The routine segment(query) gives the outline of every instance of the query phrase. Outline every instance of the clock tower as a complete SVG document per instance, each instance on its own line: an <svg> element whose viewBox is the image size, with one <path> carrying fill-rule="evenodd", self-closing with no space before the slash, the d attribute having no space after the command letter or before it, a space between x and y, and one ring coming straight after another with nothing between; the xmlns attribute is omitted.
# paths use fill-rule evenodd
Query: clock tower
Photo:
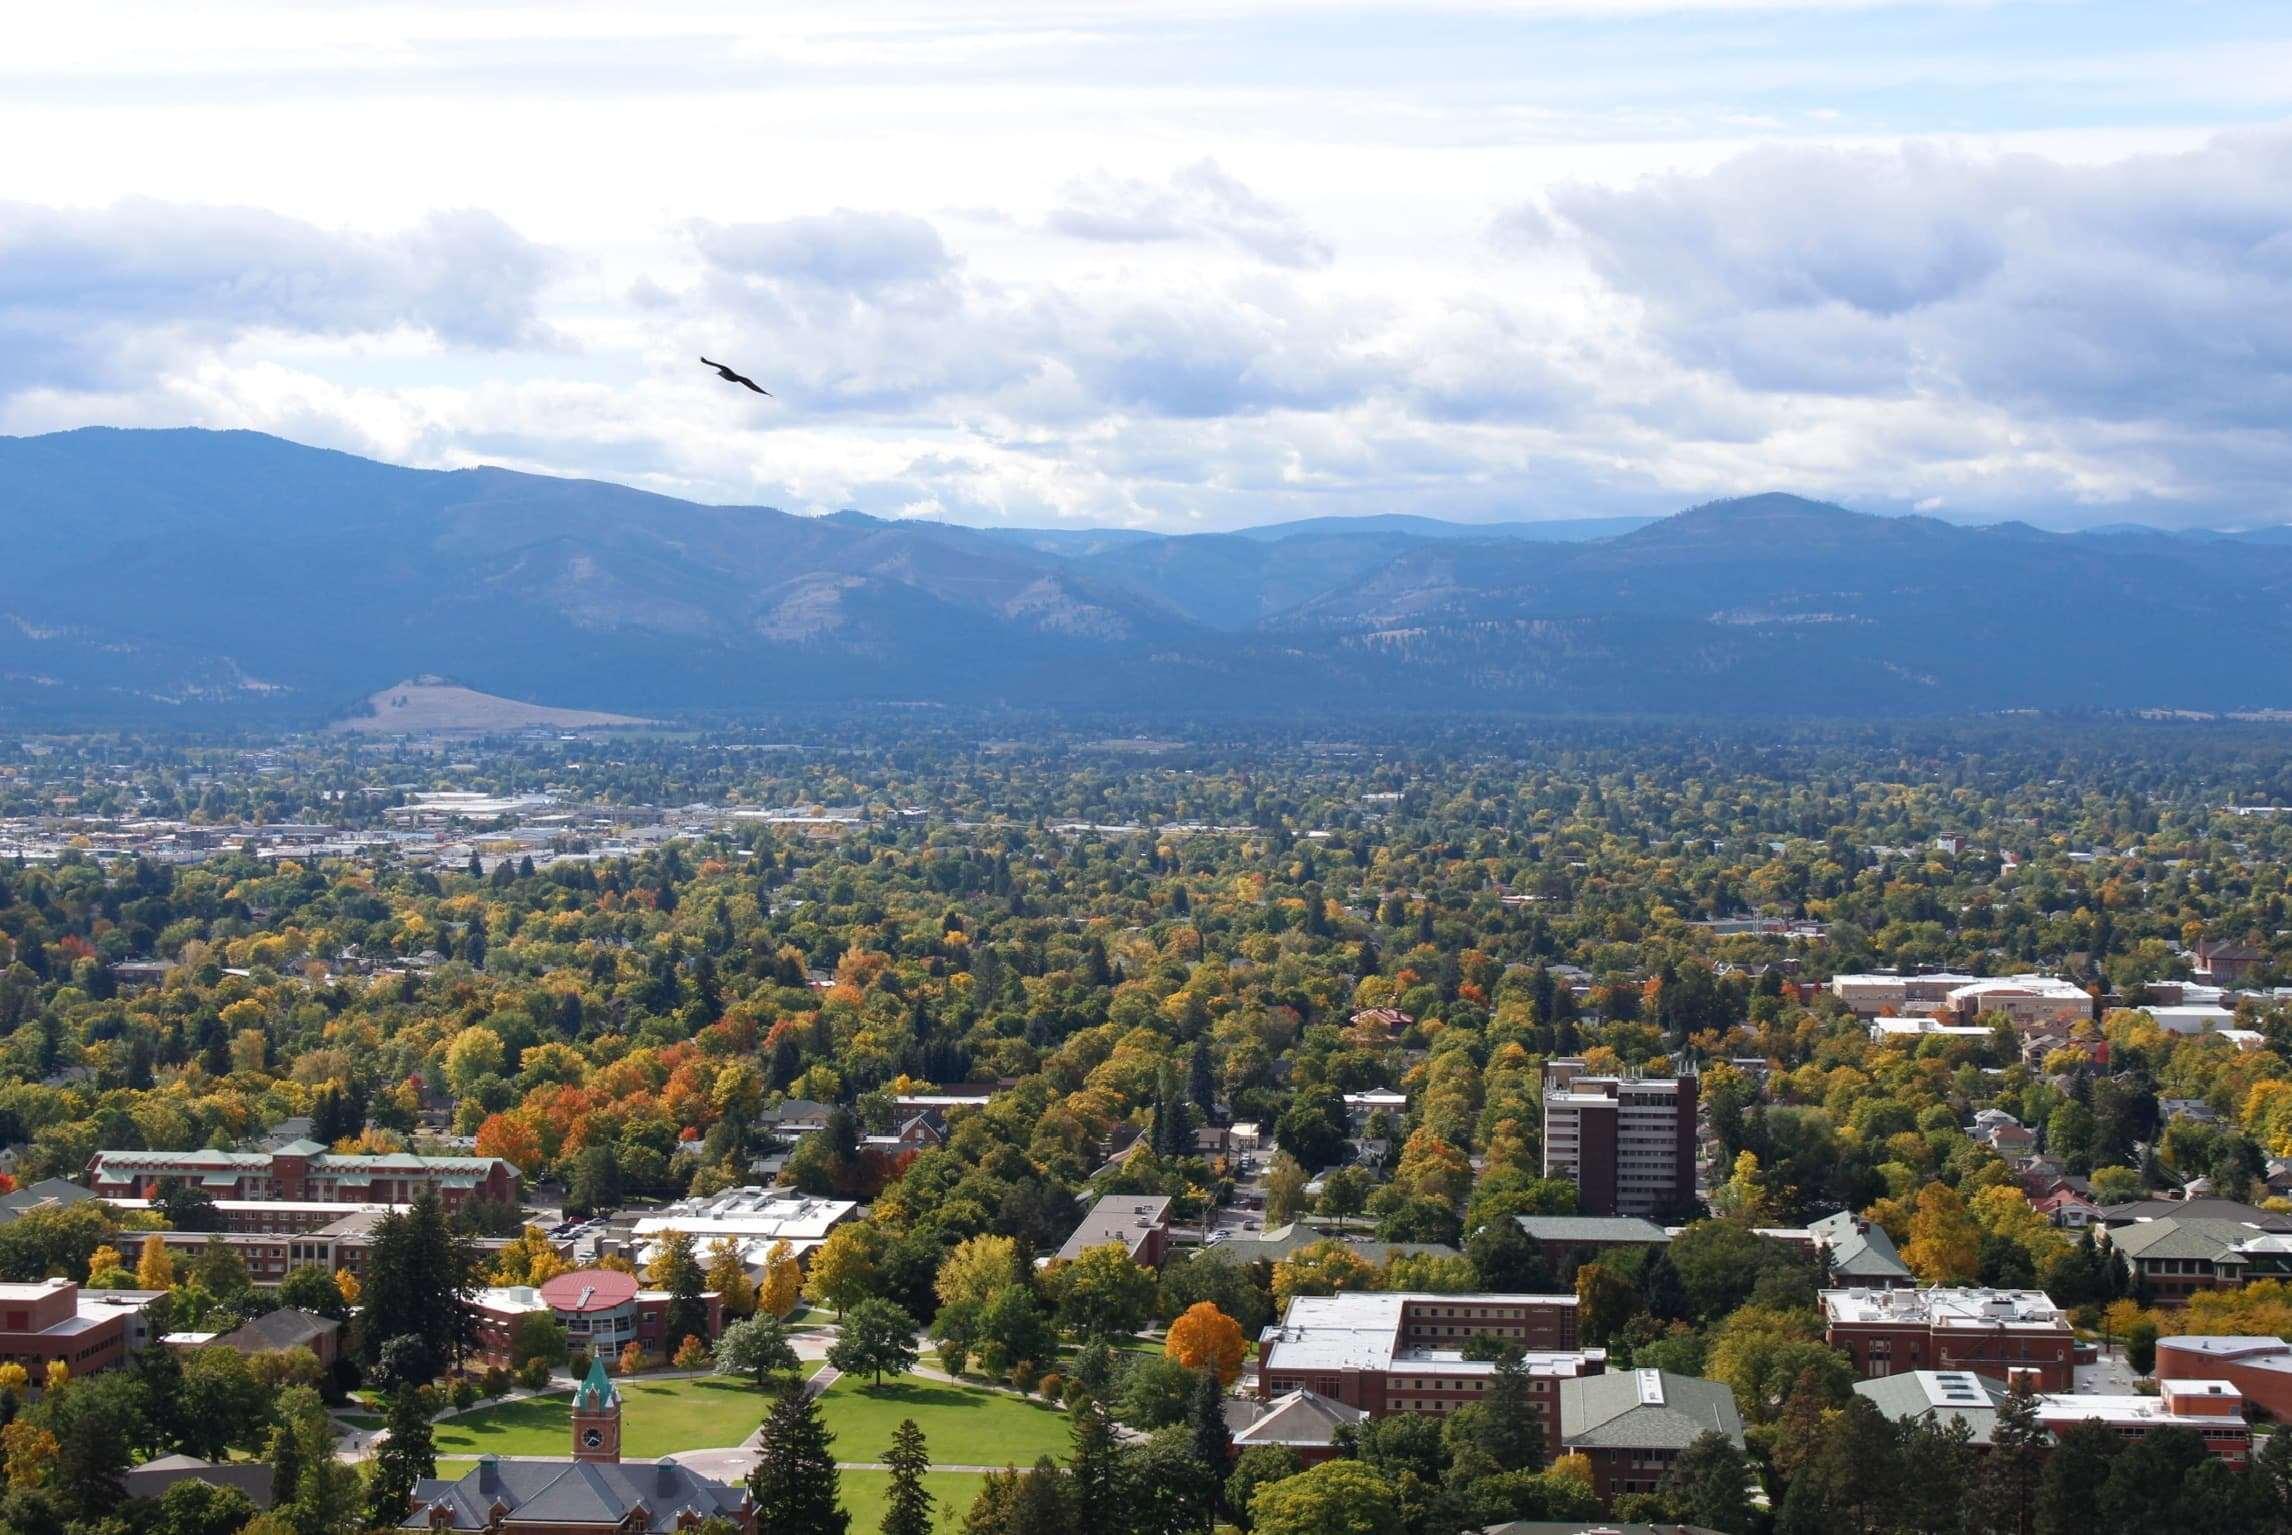
<svg viewBox="0 0 2292 1535"><path fill-rule="evenodd" d="M577 1461L618 1463L621 1458L621 1398L606 1374L602 1356L592 1356L588 1373L572 1398L570 1415L573 1441L573 1458Z"/></svg>

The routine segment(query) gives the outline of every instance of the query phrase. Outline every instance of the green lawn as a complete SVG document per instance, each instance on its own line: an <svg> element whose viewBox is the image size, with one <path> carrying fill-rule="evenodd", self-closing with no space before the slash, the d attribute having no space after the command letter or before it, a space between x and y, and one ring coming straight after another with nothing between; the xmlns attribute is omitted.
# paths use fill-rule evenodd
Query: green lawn
<svg viewBox="0 0 2292 1535"><path fill-rule="evenodd" d="M870 1535L880 1528L891 1473L846 1470L839 1472L843 1505L851 1515L851 1535ZM925 1478L925 1486L937 1501L936 1528L941 1531L958 1532L985 1479L975 1473L932 1473Z"/></svg>
<svg viewBox="0 0 2292 1535"><path fill-rule="evenodd" d="M1028 1466L1043 1453L1063 1460L1069 1448L1069 1427L1064 1413L1047 1404L984 1389L909 1376L887 1379L880 1389L869 1389L863 1379L844 1375L828 1391L823 1402L825 1420L836 1437L834 1453L840 1461L882 1461L894 1431L902 1418L913 1418L923 1432L931 1459L955 1464Z"/></svg>
<svg viewBox="0 0 2292 1535"><path fill-rule="evenodd" d="M648 1460L683 1450L737 1446L762 1420L766 1399L751 1384L729 1377L648 1381L640 1377L615 1382L623 1398L623 1456L632 1460ZM440 1456L472 1457L485 1453L504 1455L570 1455L569 1393L510 1402L437 1423L434 1441Z"/></svg>

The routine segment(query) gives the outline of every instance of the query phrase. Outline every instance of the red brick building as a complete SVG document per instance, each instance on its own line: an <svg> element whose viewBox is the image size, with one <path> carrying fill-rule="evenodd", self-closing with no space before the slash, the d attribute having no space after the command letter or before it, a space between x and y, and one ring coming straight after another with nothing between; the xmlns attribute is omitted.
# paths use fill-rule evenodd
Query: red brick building
<svg viewBox="0 0 2292 1535"><path fill-rule="evenodd" d="M1558 1453L1558 1383L1605 1370L1605 1350L1577 1350L1575 1296L1362 1292L1323 1297L1294 1297L1279 1324L1267 1330L1261 1341L1258 1387L1261 1401L1304 1390L1375 1417L1401 1411L1440 1414L1485 1398L1496 1370L1493 1361L1465 1359L1461 1347L1474 1336L1495 1337L1523 1349L1532 1393L1542 1410L1550 1447Z"/></svg>
<svg viewBox="0 0 2292 1535"><path fill-rule="evenodd" d="M129 1234L138 1246L146 1236L157 1235L180 1267L196 1260L210 1243L218 1242L236 1252L257 1285L275 1285L297 1267L316 1266L328 1271L345 1270L361 1280L378 1225L394 1207L294 1204L275 1206L284 1212L275 1227L262 1219L263 1201L235 1202L224 1209L227 1229L220 1232L172 1231ZM471 1244L481 1255L501 1250L511 1238L477 1238ZM313 1226L310 1215L321 1210L334 1212L330 1221ZM142 1201L107 1201L119 1207L134 1208Z"/></svg>
<svg viewBox="0 0 2292 1535"><path fill-rule="evenodd" d="M98 1151L89 1164L90 1185L100 1197L151 1200L166 1184L181 1183L202 1190L217 1200L382 1204L408 1204L423 1190L433 1190L449 1210L470 1199L515 1203L522 1195L522 1174L502 1158L423 1156L410 1153L336 1154L317 1142L302 1139L270 1151Z"/></svg>
<svg viewBox="0 0 2292 1535"><path fill-rule="evenodd" d="M153 1341L145 1313L160 1296L155 1291L83 1291L76 1283L58 1278L32 1283L0 1283L0 1362L23 1365L37 1384L51 1362L62 1361L76 1377L121 1365L129 1355Z"/></svg>
<svg viewBox="0 0 2292 1535"><path fill-rule="evenodd" d="M1158 1269L1169 1246L1170 1198L1158 1196L1109 1195L1100 1197L1053 1256L1059 1261L1071 1261L1090 1249L1109 1244L1121 1246L1135 1263L1147 1269Z"/></svg>
<svg viewBox="0 0 2292 1535"><path fill-rule="evenodd" d="M1569 1380L1559 1386L1559 1438L1565 1452L1584 1455L1591 1465L1594 1492L1606 1507L1620 1494L1654 1492L1679 1454L1705 1433L1721 1433L1740 1451L1746 1443L1732 1389L1720 1382L1653 1369L1640 1369Z"/></svg>
<svg viewBox="0 0 2292 1535"><path fill-rule="evenodd" d="M2007 1382L2025 1378L2034 1390L2064 1392L2073 1389L2074 1335L2065 1317L2042 1292L1955 1288L1830 1290L1822 1292L1826 1342L1851 1355L1858 1374L1868 1379L1918 1370L1969 1371Z"/></svg>
<svg viewBox="0 0 2292 1535"><path fill-rule="evenodd" d="M2235 1387L2246 1400L2280 1422L2292 1423L2292 1345L2275 1336L2185 1335L2157 1339L2155 1373L2160 1382L2223 1380Z"/></svg>
<svg viewBox="0 0 2292 1535"><path fill-rule="evenodd" d="M2250 1462L2251 1434L2242 1395L2228 1380L2216 1379L2174 1379L2161 1382L2158 1396L2081 1395L2071 1392L2039 1397L2035 1409L2040 1422L2056 1436L2079 1422L2099 1423L2126 1440L2138 1440L2161 1428L2179 1428L2198 1434L2209 1454L2240 1468Z"/></svg>
<svg viewBox="0 0 2292 1535"><path fill-rule="evenodd" d="M528 1313L550 1310L565 1330L568 1346L604 1357L616 1356L632 1340L651 1358L668 1358L681 1340L667 1338L667 1317L673 1298L668 1292L642 1289L635 1277L612 1270L590 1268L558 1275L537 1288L528 1286L501 1287L477 1292L472 1302L477 1324L477 1354L482 1363L509 1365L514 1323ZM722 1298L711 1290L701 1296L707 1311L707 1344L712 1344L723 1328Z"/></svg>

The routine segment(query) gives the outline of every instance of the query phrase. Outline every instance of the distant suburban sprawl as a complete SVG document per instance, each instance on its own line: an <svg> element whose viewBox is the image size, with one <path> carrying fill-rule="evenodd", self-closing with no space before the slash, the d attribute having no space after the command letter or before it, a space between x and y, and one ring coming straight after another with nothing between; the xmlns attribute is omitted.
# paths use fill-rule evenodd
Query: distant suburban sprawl
<svg viewBox="0 0 2292 1535"><path fill-rule="evenodd" d="M1992 1532L2292 1529L2292 985L2291 822L2248 808L2292 800L2292 768L2263 727L2136 720L1860 728L1514 724L1320 735L1032 724L954 716L745 731L27 738L0 743L0 1528L65 1535L675 1532L890 1531L1464 1535L1465 1531Z"/></svg>

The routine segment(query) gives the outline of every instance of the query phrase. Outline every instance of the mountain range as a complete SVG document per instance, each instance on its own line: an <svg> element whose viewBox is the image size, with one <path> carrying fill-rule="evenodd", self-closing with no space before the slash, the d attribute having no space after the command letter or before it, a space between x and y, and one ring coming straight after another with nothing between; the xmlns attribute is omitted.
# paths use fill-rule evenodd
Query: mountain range
<svg viewBox="0 0 2292 1535"><path fill-rule="evenodd" d="M2282 529L2181 535L2122 525L2078 534L1872 515L1776 492L1711 503L1664 518L1458 524L1412 515L1314 519L1224 534L998 529L697 504L610 484L485 469L412 470L247 432L86 430L0 441L0 722L23 728L110 721L315 723L344 714L377 689L420 674L539 704L664 718L882 701L1308 715L1342 710L1890 714L2023 708L2255 708L2292 706L2292 539Z"/></svg>

